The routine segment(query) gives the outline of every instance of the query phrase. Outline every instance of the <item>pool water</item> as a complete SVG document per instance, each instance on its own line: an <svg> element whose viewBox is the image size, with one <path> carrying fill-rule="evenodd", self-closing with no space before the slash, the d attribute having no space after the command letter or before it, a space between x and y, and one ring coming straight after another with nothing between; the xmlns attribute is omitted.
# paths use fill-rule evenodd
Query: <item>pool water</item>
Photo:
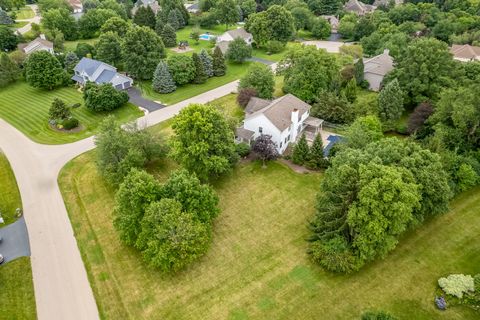
<svg viewBox="0 0 480 320"><path fill-rule="evenodd" d="M209 41L210 39L215 38L215 36L208 34L201 34L199 37L200 40L205 40Z"/></svg>

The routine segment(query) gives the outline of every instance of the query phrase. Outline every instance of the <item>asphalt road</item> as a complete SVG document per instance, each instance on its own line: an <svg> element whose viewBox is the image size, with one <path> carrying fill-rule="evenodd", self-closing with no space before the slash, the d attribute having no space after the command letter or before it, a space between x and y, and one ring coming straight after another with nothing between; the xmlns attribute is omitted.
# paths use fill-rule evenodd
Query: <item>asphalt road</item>
<svg viewBox="0 0 480 320"><path fill-rule="evenodd" d="M34 143L12 126L0 118L0 146L9 160L15 175L21 195L24 215L30 239L32 269L38 320L99 320L99 315L93 294L60 191L57 181L58 173L66 163L77 156L95 147L93 137L69 144L52 146ZM173 117L183 108L191 103L206 103L235 91L238 85L238 80L168 107L156 111L136 120L140 127L151 126Z"/></svg>

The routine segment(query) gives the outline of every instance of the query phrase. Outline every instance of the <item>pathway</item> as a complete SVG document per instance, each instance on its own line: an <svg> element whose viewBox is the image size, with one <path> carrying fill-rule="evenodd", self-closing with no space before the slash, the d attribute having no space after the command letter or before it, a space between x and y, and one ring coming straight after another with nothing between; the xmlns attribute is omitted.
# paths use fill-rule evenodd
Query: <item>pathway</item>
<svg viewBox="0 0 480 320"><path fill-rule="evenodd" d="M39 13L38 5L34 4L30 4L32 5L26 5L31 8L35 14L36 15L32 18L30 19L20 19L15 21L19 22L26 21L28 22L28 24L22 27L17 29L17 32L21 34L24 34L30 31L31 29L31 24L33 23L40 24L41 18L40 11Z"/></svg>
<svg viewBox="0 0 480 320"><path fill-rule="evenodd" d="M339 53L340 51L340 47L344 45L350 45L353 43L349 43L338 41L321 41L316 40L312 41L303 41L302 43L306 45L314 45L318 48L325 49L327 52L332 53Z"/></svg>
<svg viewBox="0 0 480 320"><path fill-rule="evenodd" d="M0 147L8 158L14 172L21 195L24 214L30 240L32 269L38 320L74 320L78 319L93 320L99 319L98 311L68 215L57 181L58 174L63 166L73 158L95 147L93 137L69 144L61 145L42 145L33 142L12 126L0 118ZM235 91L239 81L234 81L205 93L151 113L136 120L140 127L151 126L171 118L190 103L206 103Z"/></svg>

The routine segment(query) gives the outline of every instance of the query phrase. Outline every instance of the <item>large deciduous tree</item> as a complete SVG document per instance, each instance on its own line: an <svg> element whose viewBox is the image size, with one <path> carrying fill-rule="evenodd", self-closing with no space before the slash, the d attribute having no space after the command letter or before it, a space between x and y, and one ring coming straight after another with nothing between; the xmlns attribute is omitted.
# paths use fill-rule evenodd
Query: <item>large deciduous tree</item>
<svg viewBox="0 0 480 320"><path fill-rule="evenodd" d="M159 36L152 30L147 27L133 27L126 34L122 48L123 50L124 65L127 72L136 78L141 79L152 79L154 71L160 60L166 56L165 48L163 43Z"/></svg>
<svg viewBox="0 0 480 320"><path fill-rule="evenodd" d="M61 85L65 79L65 72L57 58L47 51L38 51L32 53L27 60L25 71L26 81L33 87L50 90Z"/></svg>
<svg viewBox="0 0 480 320"><path fill-rule="evenodd" d="M235 149L233 132L225 118L217 109L209 105L193 104L182 110L175 118L172 127L175 133L171 145L171 156L191 172L195 172L201 180L205 181L212 177L220 175L229 170L237 160Z"/></svg>
<svg viewBox="0 0 480 320"><path fill-rule="evenodd" d="M60 31L64 34L66 40L75 40L77 37L76 21L67 9L59 8L61 9L54 9L50 10L42 15L42 23L45 28L50 30L54 30L56 29Z"/></svg>
<svg viewBox="0 0 480 320"><path fill-rule="evenodd" d="M119 36L115 33L110 31L103 34L99 38L99 40L96 45L96 58L101 61L118 67L120 62L122 61L122 55L121 40Z"/></svg>
<svg viewBox="0 0 480 320"><path fill-rule="evenodd" d="M218 0L215 6L215 12L217 16L220 23L224 24L227 30L229 25L233 25L239 21L240 21L240 11L236 0Z"/></svg>
<svg viewBox="0 0 480 320"><path fill-rule="evenodd" d="M186 55L172 55L167 58L167 63L169 71L172 75L173 79L177 85L183 85L189 83L194 79L195 75L195 66L191 57Z"/></svg>
<svg viewBox="0 0 480 320"><path fill-rule="evenodd" d="M105 83L98 85L92 82L88 82L85 86L83 95L86 108L96 112L112 111L119 108L125 104L129 99L128 94L123 91L117 91L111 83Z"/></svg>
<svg viewBox="0 0 480 320"><path fill-rule="evenodd" d="M225 57L230 61L238 63L243 63L246 59L251 58L252 54L252 50L251 46L247 44L243 38L238 37L233 40L234 41L229 42Z"/></svg>
<svg viewBox="0 0 480 320"><path fill-rule="evenodd" d="M288 10L281 6L277 5L273 5L263 12L252 14L248 19L246 27L248 31L252 33L254 39L257 44L263 46L269 41L274 40L284 42L290 41L295 32L294 18Z"/></svg>
<svg viewBox="0 0 480 320"><path fill-rule="evenodd" d="M256 63L251 66L248 70L246 75L240 80L239 87L241 89L248 88L254 88L257 96L264 99L272 99L275 85L275 81L273 72L270 67L262 64Z"/></svg>
<svg viewBox="0 0 480 320"><path fill-rule="evenodd" d="M118 17L118 14L114 11L110 9L93 9L88 11L84 14L81 17L78 21L78 29L81 37L85 39L93 38L93 37L97 36L101 28L110 18L114 17Z"/></svg>
<svg viewBox="0 0 480 320"><path fill-rule="evenodd" d="M0 50L4 52L15 50L17 46L18 40L17 36L16 36L11 28L7 26L0 25Z"/></svg>
<svg viewBox="0 0 480 320"><path fill-rule="evenodd" d="M19 78L20 74L20 70L18 66L12 61L7 53L3 52L4 53L0 53L0 87L4 87L9 84L15 81Z"/></svg>
<svg viewBox="0 0 480 320"><path fill-rule="evenodd" d="M328 90L330 86L338 76L339 70L335 57L323 50L319 50L314 46L303 46L290 49L280 63L279 68L284 75L284 92L292 94L305 101L310 102L314 101L319 94Z"/></svg>
<svg viewBox="0 0 480 320"><path fill-rule="evenodd" d="M130 24L122 18L115 16L116 17L109 18L102 26L100 30L102 34L104 33L111 32L109 31L116 33L121 38L123 38L127 33L130 27Z"/></svg>

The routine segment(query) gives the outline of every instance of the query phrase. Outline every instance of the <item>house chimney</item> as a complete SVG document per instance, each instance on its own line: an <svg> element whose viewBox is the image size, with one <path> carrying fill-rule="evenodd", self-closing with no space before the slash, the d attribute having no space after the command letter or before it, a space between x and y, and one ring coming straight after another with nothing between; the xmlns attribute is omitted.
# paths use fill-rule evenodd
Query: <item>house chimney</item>
<svg viewBox="0 0 480 320"><path fill-rule="evenodd" d="M291 115L291 119L292 123L297 123L298 121L298 116L299 112L297 108L294 108L292 111Z"/></svg>
<svg viewBox="0 0 480 320"><path fill-rule="evenodd" d="M40 34L40 38L44 40L46 40L46 38L44 34Z"/></svg>

